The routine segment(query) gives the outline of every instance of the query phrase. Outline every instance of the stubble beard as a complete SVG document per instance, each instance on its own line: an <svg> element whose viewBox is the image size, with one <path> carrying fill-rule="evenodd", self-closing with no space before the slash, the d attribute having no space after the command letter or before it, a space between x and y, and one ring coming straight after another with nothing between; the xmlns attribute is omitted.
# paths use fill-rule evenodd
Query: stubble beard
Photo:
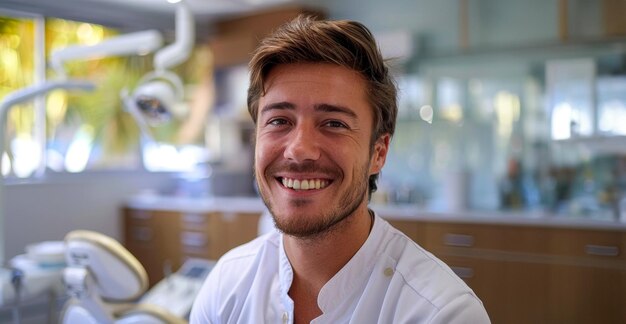
<svg viewBox="0 0 626 324"><path fill-rule="evenodd" d="M317 240L332 233L341 226L350 222L351 217L367 197L368 183L369 176L367 172L369 166L367 161L365 165L356 169L354 173L354 180L351 186L345 189L335 206L328 206L328 211L320 210L318 215L305 218L294 215L285 215L280 213L272 203L269 193L259 185L259 192L264 203L272 215L275 226L284 234L302 239L313 240ZM292 206L305 208L308 203L307 199L297 199L289 202ZM271 179L271 177L266 176L265 179ZM257 183L259 177L257 173Z"/></svg>

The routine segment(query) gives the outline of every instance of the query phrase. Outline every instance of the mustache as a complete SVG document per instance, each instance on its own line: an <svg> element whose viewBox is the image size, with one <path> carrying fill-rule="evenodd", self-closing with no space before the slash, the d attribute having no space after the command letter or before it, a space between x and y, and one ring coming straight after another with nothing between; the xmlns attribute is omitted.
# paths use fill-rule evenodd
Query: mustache
<svg viewBox="0 0 626 324"><path fill-rule="evenodd" d="M337 168L327 166L323 166L318 163L314 161L294 162L290 162L286 161L274 164L267 169L267 174L274 174L278 172L303 173L321 173L333 177L338 177L340 173Z"/></svg>

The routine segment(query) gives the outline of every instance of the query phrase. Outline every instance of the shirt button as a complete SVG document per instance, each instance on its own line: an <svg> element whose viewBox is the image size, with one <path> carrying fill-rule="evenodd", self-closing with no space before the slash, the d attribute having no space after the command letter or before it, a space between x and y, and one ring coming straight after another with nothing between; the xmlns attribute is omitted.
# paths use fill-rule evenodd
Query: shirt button
<svg viewBox="0 0 626 324"><path fill-rule="evenodd" d="M286 312L284 312L282 316L283 323L288 323L289 317L288 313Z"/></svg>
<svg viewBox="0 0 626 324"><path fill-rule="evenodd" d="M384 275L388 277L391 277L393 275L394 271L392 268L389 267L384 269Z"/></svg>

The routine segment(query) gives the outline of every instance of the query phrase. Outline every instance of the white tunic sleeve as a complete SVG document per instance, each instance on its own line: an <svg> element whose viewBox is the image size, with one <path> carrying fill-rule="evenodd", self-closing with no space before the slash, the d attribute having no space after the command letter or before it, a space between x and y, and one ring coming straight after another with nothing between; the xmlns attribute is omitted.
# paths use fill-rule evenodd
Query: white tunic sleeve
<svg viewBox="0 0 626 324"><path fill-rule="evenodd" d="M467 323L476 324L489 324L490 320L481 302L474 296L470 294L463 294L451 301L438 311L429 322L431 324L463 324Z"/></svg>
<svg viewBox="0 0 626 324"><path fill-rule="evenodd" d="M218 305L216 304L217 298L217 288L219 273L221 269L219 262L209 274L198 294L191 309L190 318L190 324L218 324L218 321L210 315L217 313L214 311Z"/></svg>

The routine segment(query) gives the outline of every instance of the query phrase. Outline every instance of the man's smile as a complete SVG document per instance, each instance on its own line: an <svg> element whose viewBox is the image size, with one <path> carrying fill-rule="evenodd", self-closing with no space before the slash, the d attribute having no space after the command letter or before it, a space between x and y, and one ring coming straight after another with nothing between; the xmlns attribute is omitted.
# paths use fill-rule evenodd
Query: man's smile
<svg viewBox="0 0 626 324"><path fill-rule="evenodd" d="M313 179L296 179L284 177L278 177L277 179L284 187L295 190L310 190L323 189L327 187L332 181L325 179L319 179L321 178Z"/></svg>

